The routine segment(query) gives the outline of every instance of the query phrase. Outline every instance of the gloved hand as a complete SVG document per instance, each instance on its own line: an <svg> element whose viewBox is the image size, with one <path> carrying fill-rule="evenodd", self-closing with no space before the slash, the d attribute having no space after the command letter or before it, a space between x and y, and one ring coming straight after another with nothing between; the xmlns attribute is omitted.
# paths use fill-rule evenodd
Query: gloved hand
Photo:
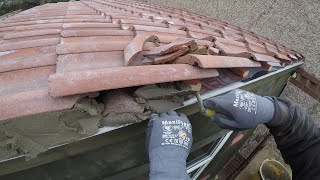
<svg viewBox="0 0 320 180"><path fill-rule="evenodd" d="M192 127L187 117L183 114L179 114L173 111L166 113L161 113L160 115L152 114L148 125L146 140L146 146L148 150L149 157L150 163L150 179L154 180L157 179L169 180L174 179L180 180L185 179L190 179L187 173L186 164L186 160L191 148L192 142Z"/></svg>
<svg viewBox="0 0 320 180"><path fill-rule="evenodd" d="M273 100L269 97L262 97L258 95L242 90L236 89L224 95L211 98L204 102L204 107L210 109L214 109L217 113L212 119L223 128L234 130L243 130L255 127L259 124L267 123L271 121L274 115L275 109Z"/></svg>

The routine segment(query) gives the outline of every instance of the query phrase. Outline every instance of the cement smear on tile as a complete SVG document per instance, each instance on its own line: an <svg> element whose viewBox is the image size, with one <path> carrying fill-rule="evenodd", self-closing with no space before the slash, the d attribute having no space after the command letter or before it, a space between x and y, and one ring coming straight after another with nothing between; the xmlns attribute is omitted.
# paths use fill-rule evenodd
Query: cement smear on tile
<svg viewBox="0 0 320 180"><path fill-rule="evenodd" d="M102 109L103 107L94 100L86 98L78 102L73 109L61 112L54 112L25 117L14 119L0 124L0 160L2 160L13 157L17 155L26 155L27 159L35 157L40 153L45 151L49 148L60 144L69 143L80 139L81 138L95 134L99 130Z"/></svg>

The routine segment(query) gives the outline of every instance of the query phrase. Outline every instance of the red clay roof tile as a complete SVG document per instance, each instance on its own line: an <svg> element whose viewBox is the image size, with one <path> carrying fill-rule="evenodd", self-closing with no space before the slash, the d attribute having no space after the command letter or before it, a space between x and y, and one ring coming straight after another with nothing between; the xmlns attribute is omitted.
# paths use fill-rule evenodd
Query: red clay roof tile
<svg viewBox="0 0 320 180"><path fill-rule="evenodd" d="M203 68L225 68L244 67L261 67L261 64L255 61L245 58L240 57L222 56L204 55L200 55L190 54L185 56L184 56L177 59L174 63L181 64L181 63L185 64L196 65Z"/></svg>
<svg viewBox="0 0 320 180"><path fill-rule="evenodd" d="M43 30L39 30L27 31L22 31L14 33L9 33L7 34L2 38L7 39L12 39L25 37L36 36L53 35L60 34L60 30L58 29L47 29Z"/></svg>
<svg viewBox="0 0 320 180"><path fill-rule="evenodd" d="M203 70L199 68L188 65L181 64L159 65L140 66L122 67L114 68L83 71L79 72L59 73L51 75L49 79L49 94L54 97L71 95L76 94L80 94L97 91L104 90L116 89L126 87L136 86L150 84L185 80L206 78L218 76L218 72L214 69Z"/></svg>
<svg viewBox="0 0 320 180"><path fill-rule="evenodd" d="M129 42L117 41L107 41L109 42L90 43L86 44L85 46L81 43L73 43L59 44L56 51L58 55L65 54L81 53L92 52L111 51L122 51L127 47L128 43Z"/></svg>
<svg viewBox="0 0 320 180"><path fill-rule="evenodd" d="M138 55L143 49L143 44L144 46L145 42L155 42L153 43L159 42L159 41L158 37L154 36L152 36L141 34L137 34L134 39L128 44L124 50L125 61L125 65L127 66L131 64L132 62Z"/></svg>
<svg viewBox="0 0 320 180"><path fill-rule="evenodd" d="M35 40L25 41L17 42L6 44L0 44L0 51L5 51L21 49L35 47L47 46L56 45L60 43L60 38L51 38L49 39L43 39Z"/></svg>
<svg viewBox="0 0 320 180"><path fill-rule="evenodd" d="M186 46L182 46L175 52L163 55L155 55L146 57L142 62L142 64L146 65L157 64L163 64L169 62L170 62L183 55L189 51L190 49L190 48Z"/></svg>
<svg viewBox="0 0 320 180"><path fill-rule="evenodd" d="M172 52L177 51L184 46L191 47L189 48L195 50L197 45L193 39L185 38L178 38L170 43L162 46L156 47L154 48L149 51L144 52L144 55L147 56L154 55L158 55L156 56L167 54Z"/></svg>
<svg viewBox="0 0 320 180"><path fill-rule="evenodd" d="M16 26L15 29L17 31L35 30L38 29L50 29L52 28L61 29L62 25L62 23L53 23L49 24L38 24L32 25L20 26Z"/></svg>
<svg viewBox="0 0 320 180"><path fill-rule="evenodd" d="M45 54L38 56L26 57L14 59L4 60L0 61L0 73L2 72L18 70L22 69L26 69L31 68L45 66L55 65L57 60L57 56L55 52L54 54Z"/></svg>
<svg viewBox="0 0 320 180"><path fill-rule="evenodd" d="M1 111L0 121L6 120L23 116L31 115L40 113L70 109L71 109L81 96L78 95L61 98L55 98L48 96L48 89L36 89L32 91L28 91L12 94L4 96L0 96L0 113Z"/></svg>
<svg viewBox="0 0 320 180"><path fill-rule="evenodd" d="M101 29L93 30L70 30L66 29L62 31L61 34L62 37L73 37L90 36L134 36L134 32L130 30L108 30L110 29L105 30Z"/></svg>
<svg viewBox="0 0 320 180"><path fill-rule="evenodd" d="M121 67L125 65L124 62L124 55L123 51L114 51L110 52L94 52L86 53L74 54L60 55L58 59L57 66L57 73L59 73L77 71L87 70L100 69L116 67Z"/></svg>

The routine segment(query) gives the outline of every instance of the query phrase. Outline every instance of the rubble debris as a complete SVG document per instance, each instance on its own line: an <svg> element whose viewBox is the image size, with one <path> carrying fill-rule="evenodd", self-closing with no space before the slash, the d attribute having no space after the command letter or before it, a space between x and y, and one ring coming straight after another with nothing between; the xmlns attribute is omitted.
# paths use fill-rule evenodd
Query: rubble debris
<svg viewBox="0 0 320 180"><path fill-rule="evenodd" d="M184 101L181 99L160 99L158 100L148 100L147 103L147 108L151 110L152 112L157 113L167 112L171 110L175 109L182 106Z"/></svg>
<svg viewBox="0 0 320 180"><path fill-rule="evenodd" d="M132 94L133 94L130 89L119 89L117 90L111 90L107 92L106 93L103 97L103 101L105 105L105 108L103 114L102 124L109 126L118 126L133 123L138 123L144 120L148 119L151 113L150 111L145 111L145 109L144 105L138 103Z"/></svg>

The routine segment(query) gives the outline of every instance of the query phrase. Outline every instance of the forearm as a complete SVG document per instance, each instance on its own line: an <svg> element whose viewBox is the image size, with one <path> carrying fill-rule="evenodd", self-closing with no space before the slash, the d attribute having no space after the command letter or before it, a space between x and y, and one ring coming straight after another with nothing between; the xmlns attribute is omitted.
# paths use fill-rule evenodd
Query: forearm
<svg viewBox="0 0 320 180"><path fill-rule="evenodd" d="M175 148L168 147L164 147L166 148L162 148L156 149L149 154L150 164L150 180L185 180L190 179L187 173L186 164L186 160L185 160L187 155L182 151L174 147ZM176 153L174 151L180 151ZM178 156L176 155L180 156L182 157L176 157Z"/></svg>
<svg viewBox="0 0 320 180"><path fill-rule="evenodd" d="M312 165L313 161L317 159L318 157L320 145L320 130L314 123L303 109L296 104L290 101L284 99L278 98L273 98L275 106L275 113L274 117L270 123L266 124L269 129L270 129L270 133L274 136L278 148L281 152L284 159L290 165L293 170L294 174L301 175L311 167L307 167Z"/></svg>

